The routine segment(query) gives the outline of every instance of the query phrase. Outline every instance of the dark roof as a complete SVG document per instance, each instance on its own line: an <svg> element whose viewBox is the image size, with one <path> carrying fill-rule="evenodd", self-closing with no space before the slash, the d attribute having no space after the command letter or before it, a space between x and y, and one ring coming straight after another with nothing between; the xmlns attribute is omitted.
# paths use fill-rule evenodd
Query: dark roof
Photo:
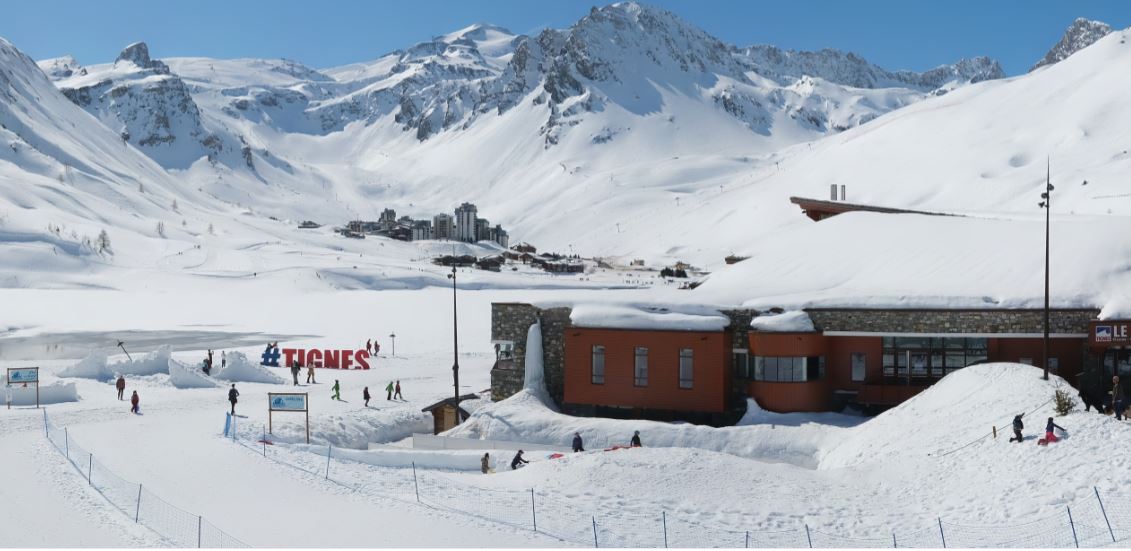
<svg viewBox="0 0 1131 551"><path fill-rule="evenodd" d="M450 397L423 408L422 408L421 412L431 411L445 405L454 405L455 399L454 397ZM479 399L479 396L475 394L467 394L459 397L460 401L466 401ZM466 414L466 412L460 407L461 413Z"/></svg>
<svg viewBox="0 0 1131 551"><path fill-rule="evenodd" d="M790 202L799 205L806 215L815 220L826 218L841 213L859 211L900 214L915 214L945 216L957 216L952 214L905 209L861 204L796 197L790 197Z"/></svg>

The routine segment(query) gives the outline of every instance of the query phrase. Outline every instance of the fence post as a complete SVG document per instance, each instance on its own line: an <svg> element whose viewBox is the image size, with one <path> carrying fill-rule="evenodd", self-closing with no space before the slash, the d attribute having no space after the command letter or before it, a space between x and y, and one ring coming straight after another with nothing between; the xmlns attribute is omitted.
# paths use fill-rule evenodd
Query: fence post
<svg viewBox="0 0 1131 551"><path fill-rule="evenodd" d="M893 548L898 548L898 546L896 536L894 531L892 532Z"/></svg>
<svg viewBox="0 0 1131 551"><path fill-rule="evenodd" d="M413 460L412 464L412 468L414 481L414 486L417 502L420 503L419 488L418 484L416 471L415 467L415 463Z"/></svg>
<svg viewBox="0 0 1131 551"><path fill-rule="evenodd" d="M64 428L65 434L65 455L68 460L69 460L69 435L68 428L66 427Z"/></svg>
<svg viewBox="0 0 1131 551"><path fill-rule="evenodd" d="M48 418L46 408L44 408L43 413L45 432L49 439Z"/></svg>
<svg viewBox="0 0 1131 551"><path fill-rule="evenodd" d="M748 529L745 534L745 548L749 548L750 536Z"/></svg>
<svg viewBox="0 0 1131 551"><path fill-rule="evenodd" d="M1079 548L1079 544L1071 513L1070 507L1066 505L1066 508L1075 545L1076 548Z"/></svg>
<svg viewBox="0 0 1131 551"><path fill-rule="evenodd" d="M662 511L663 532L664 540L664 547L668 549L668 537L666 523L666 511Z"/></svg>
<svg viewBox="0 0 1131 551"><path fill-rule="evenodd" d="M266 436L266 427L264 427L263 430L263 436L262 440L263 444L263 454L265 458L266 456L266 447L267 443Z"/></svg>
<svg viewBox="0 0 1131 551"><path fill-rule="evenodd" d="M813 548L809 529L806 523L804 526L807 539L808 545L809 548Z"/></svg>
<svg viewBox="0 0 1131 551"><path fill-rule="evenodd" d="M92 480L91 476L92 472L92 467L93 455L92 453L88 455L88 484L92 486Z"/></svg>
<svg viewBox="0 0 1131 551"><path fill-rule="evenodd" d="M597 548L599 547L597 533L597 529L595 520L595 516L592 517L592 525L594 541L594 547Z"/></svg>
<svg viewBox="0 0 1131 551"><path fill-rule="evenodd" d="M1098 501L1106 523L1113 542L1113 544L1116 540L1112 528L1102 501L1098 492L1098 488L1094 487L1095 494Z"/></svg>
<svg viewBox="0 0 1131 551"><path fill-rule="evenodd" d="M143 485L139 484L139 488L135 513L135 523L139 523L140 509L140 502L142 494L142 486Z"/></svg>
<svg viewBox="0 0 1131 551"><path fill-rule="evenodd" d="M202 516L198 515L198 543L197 547L200 548L202 547L201 543L202 537Z"/></svg>
<svg viewBox="0 0 1131 551"><path fill-rule="evenodd" d="M942 541L942 548L946 548L945 534L943 530L943 527L941 521L941 517L938 518L938 523L940 532L940 536Z"/></svg>
<svg viewBox="0 0 1131 551"><path fill-rule="evenodd" d="M537 533L537 521L535 503L535 490L531 487L531 500L532 510L533 530Z"/></svg>
<svg viewBox="0 0 1131 551"><path fill-rule="evenodd" d="M327 464L325 477L328 481L331 458L332 450L332 445L328 445Z"/></svg>

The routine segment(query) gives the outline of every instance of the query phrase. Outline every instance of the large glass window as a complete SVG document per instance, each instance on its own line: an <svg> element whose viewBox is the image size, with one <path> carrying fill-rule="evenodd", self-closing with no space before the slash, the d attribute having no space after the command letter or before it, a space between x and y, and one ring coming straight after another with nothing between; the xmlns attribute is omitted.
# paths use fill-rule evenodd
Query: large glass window
<svg viewBox="0 0 1131 551"><path fill-rule="evenodd" d="M679 364L679 388L685 389L689 389L693 387L693 349L680 349Z"/></svg>
<svg viewBox="0 0 1131 551"><path fill-rule="evenodd" d="M819 378L823 373L823 357L769 357L755 356L753 360L754 366L754 379L759 381L782 382L802 382Z"/></svg>
<svg viewBox="0 0 1131 551"><path fill-rule="evenodd" d="M602 345L594 345L592 348L591 373L591 380L592 384L604 384L605 380L605 347Z"/></svg>
<svg viewBox="0 0 1131 551"><path fill-rule="evenodd" d="M927 377L938 378L966 366L985 361L988 356L987 338L941 337L883 337L883 374L887 376L923 378Z"/></svg>
<svg viewBox="0 0 1131 551"><path fill-rule="evenodd" d="M647 386L648 382L648 349L645 347L636 347L635 350L634 386Z"/></svg>

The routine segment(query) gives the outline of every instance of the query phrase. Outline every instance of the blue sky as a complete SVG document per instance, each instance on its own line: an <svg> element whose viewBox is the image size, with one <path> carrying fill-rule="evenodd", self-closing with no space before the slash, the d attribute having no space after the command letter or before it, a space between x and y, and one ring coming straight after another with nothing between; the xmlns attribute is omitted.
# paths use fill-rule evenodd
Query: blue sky
<svg viewBox="0 0 1131 551"><path fill-rule="evenodd" d="M41 0L4 4L0 34L37 60L71 53L84 65L112 61L126 44L144 39L155 57L198 56L222 58L251 57L295 59L311 67L320 68L367 60L476 22L494 23L518 33L532 33L546 27L565 28L587 13L595 1L560 0L404 1L325 0L318 2L283 0L249 2L214 0L179 1L129 0L98 1ZM1120 0L949 0L943 1L887 0L853 1L779 0L653 0L650 4L666 8L726 42L739 45L766 43L794 49L834 48L853 51L886 68L923 70L964 57L986 54L999 60L1009 75L1023 73L1053 45L1076 16L1102 20L1119 29L1131 26L1131 2Z"/></svg>

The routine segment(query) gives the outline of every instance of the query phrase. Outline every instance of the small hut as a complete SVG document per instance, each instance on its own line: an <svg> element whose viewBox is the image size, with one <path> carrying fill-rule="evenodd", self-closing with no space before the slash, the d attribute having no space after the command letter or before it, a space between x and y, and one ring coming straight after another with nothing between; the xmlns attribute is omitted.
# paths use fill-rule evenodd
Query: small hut
<svg viewBox="0 0 1131 551"><path fill-rule="evenodd" d="M429 412L433 415L434 423L434 434L438 434L455 427L457 425L456 418L456 413L455 398L447 398L421 409L424 412ZM479 396L475 394L467 394L459 397L460 402L479 399ZM466 421L470 414L461 407L457 409L460 416L460 422Z"/></svg>

